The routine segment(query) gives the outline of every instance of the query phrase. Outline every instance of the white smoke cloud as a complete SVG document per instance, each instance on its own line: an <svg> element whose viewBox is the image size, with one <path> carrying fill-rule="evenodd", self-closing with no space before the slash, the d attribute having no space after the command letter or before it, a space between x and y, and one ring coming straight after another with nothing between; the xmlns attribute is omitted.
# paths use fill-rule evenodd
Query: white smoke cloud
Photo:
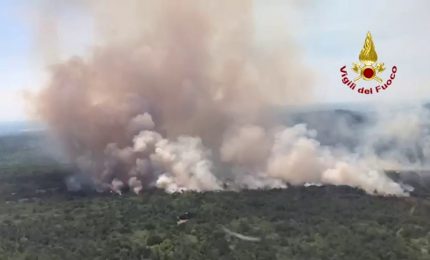
<svg viewBox="0 0 430 260"><path fill-rule="evenodd" d="M221 189L220 183L213 174L211 170L212 166L212 162L208 159L208 151L205 151L199 138L189 137L179 137L177 141L171 142L164 140L159 141L156 145L155 152L150 157L155 169L160 169L162 173L161 177L157 181L157 186L169 190L173 190L177 189L184 190L194 190L198 191L217 190Z"/></svg>
<svg viewBox="0 0 430 260"><path fill-rule="evenodd" d="M406 119L402 116L380 121L382 125L375 124L375 130L364 133L368 138L353 151L344 147L333 147L321 145L317 131L309 129L303 124L287 126L267 111L280 104L305 103L311 94L309 71L301 64L300 52L286 35L286 46L268 49L255 39L252 15L252 1L243 0L202 3L196 0L176 1L130 1L120 1L79 1L92 12L101 29L100 46L88 57L75 57L54 66L50 83L33 98L35 114L49 124L54 134L59 138L70 161L76 165L79 174L89 176L97 190L111 190L119 194L127 187L137 194L150 187L157 187L170 192L185 190L207 191L212 190L250 188L269 188L316 183L353 186L372 194L405 196L409 192L385 175L383 165L410 162L408 157L390 150L381 155L376 148L382 137L393 140L403 148L424 136L421 118L407 114L409 124L404 133L401 124ZM346 124L340 129L332 130L349 132L348 137L354 136ZM426 157L430 149L426 138L427 148L421 150ZM76 178L69 183L76 189Z"/></svg>
<svg viewBox="0 0 430 260"><path fill-rule="evenodd" d="M275 136L270 153L271 154L264 158L268 161L260 165L266 165L265 173L257 176L264 176L266 181L272 178L272 184L268 187L279 187L279 181L281 180L293 185L304 185L308 183L317 183L339 185L346 185L362 189L371 194L392 195L404 196L408 194L400 185L389 178L381 171L374 170L366 167L366 162L358 158L354 158L351 154L333 150L328 147L324 147L315 139L316 135L315 131L308 130L305 125L300 124L280 130ZM252 165L255 161L252 162L247 170L251 173L255 170ZM248 179L246 180L252 184L247 187L259 187L254 183ZM237 150L239 155L243 155L243 151ZM244 142L244 148L250 143ZM239 162L243 168L243 161L239 161ZM240 140L240 137L235 139Z"/></svg>

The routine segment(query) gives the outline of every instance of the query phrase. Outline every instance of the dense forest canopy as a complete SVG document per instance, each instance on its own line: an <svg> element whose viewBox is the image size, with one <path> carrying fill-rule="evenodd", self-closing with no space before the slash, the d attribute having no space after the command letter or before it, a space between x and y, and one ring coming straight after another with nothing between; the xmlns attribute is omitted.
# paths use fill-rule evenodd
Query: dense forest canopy
<svg viewBox="0 0 430 260"><path fill-rule="evenodd" d="M71 173L68 167L51 160L45 154L36 152L43 139L40 135L1 137L0 200L0 259L247 259L415 259L429 259L430 255L430 211L429 190L425 186L419 187L411 197L405 198L370 196L359 190L344 186L325 186L291 187L286 189L209 192L190 192L169 194L157 189L148 190L138 195L128 192L121 196L111 193L98 193L93 190L70 192L65 189L64 178ZM189 220L178 226L178 217L189 212ZM243 240L232 233L259 239L255 241Z"/></svg>

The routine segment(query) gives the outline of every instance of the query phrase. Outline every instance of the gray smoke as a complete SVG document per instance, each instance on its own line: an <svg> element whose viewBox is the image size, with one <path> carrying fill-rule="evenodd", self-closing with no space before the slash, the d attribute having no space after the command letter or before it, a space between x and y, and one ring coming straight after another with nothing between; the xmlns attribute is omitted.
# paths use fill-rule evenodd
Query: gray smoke
<svg viewBox="0 0 430 260"><path fill-rule="evenodd" d="M344 185L360 188L371 194L408 196L407 190L386 176L383 171L385 164L394 166L404 163L398 153L378 155L373 145L381 140L379 136L392 138L401 145L408 145L420 129L419 120L407 126L411 135L400 135L395 124L402 124L402 117L387 128L385 122L371 130L365 143L352 151L344 147L327 146L320 143L317 132L302 124L288 126L270 112L279 104L305 104L312 92L308 69L301 65L300 52L289 39L288 34L284 37L287 43L284 47L268 48L255 38L252 1L241 0L205 2L196 0L174 1L114 1L105 1L77 1L78 6L93 15L98 30L97 47L89 57L74 57L53 66L50 83L32 98L36 115L48 124L61 143L69 160L76 166L77 175L88 177L98 191L109 190L119 193L126 186L136 193L150 187L158 187L170 192L185 190L202 191L228 189L284 187L312 183ZM71 178L72 189L79 189L79 178ZM354 131L345 126L342 131ZM427 147L424 156L430 152Z"/></svg>

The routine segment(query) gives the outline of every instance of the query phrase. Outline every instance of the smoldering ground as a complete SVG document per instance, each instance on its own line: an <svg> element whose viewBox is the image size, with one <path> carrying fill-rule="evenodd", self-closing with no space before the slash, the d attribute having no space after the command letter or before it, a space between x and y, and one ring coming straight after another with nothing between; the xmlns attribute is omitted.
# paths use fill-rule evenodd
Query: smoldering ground
<svg viewBox="0 0 430 260"><path fill-rule="evenodd" d="M312 82L309 71L301 62L300 51L290 39L295 30L289 28L279 34L282 44L267 43L258 39L253 22L253 2L244 0L211 2L194 0L178 1L76 1L76 8L83 10L94 19L97 30L95 44L91 54L84 57L73 57L52 65L50 81L42 90L31 98L35 115L49 125L52 132L59 140L69 161L76 166L76 177L69 179L69 187L79 189L82 180L89 180L96 189L119 191L126 186L137 193L148 187L158 187L170 192L181 190L195 190L199 191L229 189L287 187L287 184L302 185L306 183L341 184L360 188L371 194L408 196L408 189L384 175L383 167L425 162L428 150L420 140L427 139L421 118L413 122L417 127L410 127L411 135L406 138L400 137L395 124L403 124L401 119L390 128L385 127L390 118L367 124L365 134L370 138L358 139L350 125L342 123L330 131L351 138L357 146L353 149L341 143L334 145L322 145L318 138L319 133L305 124L286 124L272 113L279 105L298 105L312 102ZM403 148L414 141L422 152L416 162L396 149L385 149L384 153L378 152L379 136ZM321 119L318 124L328 124Z"/></svg>

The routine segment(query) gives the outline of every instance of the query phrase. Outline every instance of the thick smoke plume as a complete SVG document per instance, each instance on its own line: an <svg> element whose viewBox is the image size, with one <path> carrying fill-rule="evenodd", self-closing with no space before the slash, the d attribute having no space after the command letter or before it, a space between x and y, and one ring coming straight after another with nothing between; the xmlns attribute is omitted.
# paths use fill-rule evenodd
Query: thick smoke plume
<svg viewBox="0 0 430 260"><path fill-rule="evenodd" d="M96 47L89 57L74 57L53 67L50 83L33 99L37 115L48 124L59 139L69 160L76 166L77 176L67 181L71 189L80 189L82 176L86 176L98 190L110 190L120 193L126 187L137 193L149 187L158 187L170 192L181 190L193 190L200 191L230 189L283 187L313 183L348 185L360 188L369 193L407 195L403 187L389 179L381 170L380 163L368 164L366 156L356 156L350 151L322 145L316 138L317 132L302 124L286 127L270 113L274 106L307 102L311 95L309 70L302 65L299 52L285 33L285 44L280 47L257 39L254 25L252 1L201 1L195 0L173 1L78 1L79 5L94 17L97 30Z"/></svg>

